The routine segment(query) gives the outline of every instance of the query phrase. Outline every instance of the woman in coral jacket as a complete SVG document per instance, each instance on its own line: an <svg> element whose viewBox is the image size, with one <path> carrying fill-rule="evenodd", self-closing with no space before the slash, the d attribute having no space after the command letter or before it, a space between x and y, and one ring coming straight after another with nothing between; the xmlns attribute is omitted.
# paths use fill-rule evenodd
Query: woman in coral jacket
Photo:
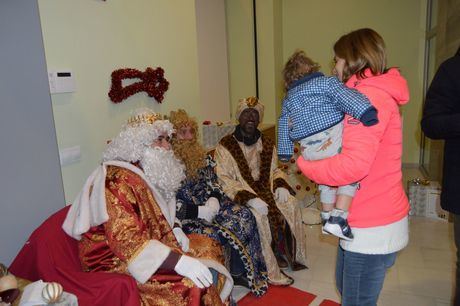
<svg viewBox="0 0 460 306"><path fill-rule="evenodd" d="M354 235L353 241L340 240L336 266L336 285L342 296L342 305L376 305L384 281L386 270L394 264L397 252L406 246L409 238L408 227L408 217L409 204L403 188L401 166L402 144L402 128L399 106L408 102L409 93L406 81L395 68L386 69L386 58L384 41L380 35L371 29L359 29L343 36L334 44L335 60L334 72L349 88L354 88L367 96L378 112L379 124L369 127L363 126L359 121L347 115L344 120L343 144L341 153L333 157L317 161L307 161L300 157L297 161L299 169L307 176L319 184L334 186L345 185L360 181L360 187L351 205L348 220Z"/></svg>

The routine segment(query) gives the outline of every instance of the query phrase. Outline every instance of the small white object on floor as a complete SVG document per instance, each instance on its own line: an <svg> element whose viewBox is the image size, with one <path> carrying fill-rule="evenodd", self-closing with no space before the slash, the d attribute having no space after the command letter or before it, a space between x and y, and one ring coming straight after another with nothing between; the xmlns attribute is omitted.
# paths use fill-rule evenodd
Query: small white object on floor
<svg viewBox="0 0 460 306"><path fill-rule="evenodd" d="M48 305L47 301L45 301L42 295L43 290L49 283L40 280L27 285L24 289L19 305L22 306L29 306ZM78 301L76 296L71 293L63 292L61 296L60 300L52 305L61 306L78 306Z"/></svg>

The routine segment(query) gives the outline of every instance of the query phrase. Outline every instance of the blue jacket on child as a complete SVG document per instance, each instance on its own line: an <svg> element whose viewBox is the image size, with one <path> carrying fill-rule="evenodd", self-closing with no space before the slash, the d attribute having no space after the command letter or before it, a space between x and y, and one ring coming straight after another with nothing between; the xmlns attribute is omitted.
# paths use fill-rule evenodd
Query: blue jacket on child
<svg viewBox="0 0 460 306"><path fill-rule="evenodd" d="M369 101L364 95L353 89L348 88L334 76L328 78L319 72L315 72L296 81L290 86L283 101L282 110L278 123L278 145L277 150L278 156L281 161L286 161L290 159L293 153L294 146L294 142L323 131L339 123L348 114L359 120L366 126L374 125L378 123L377 110L371 105Z"/></svg>

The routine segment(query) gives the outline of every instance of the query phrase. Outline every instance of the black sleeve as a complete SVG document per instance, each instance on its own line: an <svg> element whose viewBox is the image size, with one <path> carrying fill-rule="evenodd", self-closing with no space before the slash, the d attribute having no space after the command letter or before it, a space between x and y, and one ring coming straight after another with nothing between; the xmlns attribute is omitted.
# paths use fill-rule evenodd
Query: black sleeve
<svg viewBox="0 0 460 306"><path fill-rule="evenodd" d="M451 139L460 137L460 56L455 56L442 64L436 73L430 86L427 92L421 124L422 129L426 136L433 139Z"/></svg>
<svg viewBox="0 0 460 306"><path fill-rule="evenodd" d="M180 220L194 219L198 218L198 206L193 204L187 204L181 201L182 200L177 200L176 205L176 217Z"/></svg>

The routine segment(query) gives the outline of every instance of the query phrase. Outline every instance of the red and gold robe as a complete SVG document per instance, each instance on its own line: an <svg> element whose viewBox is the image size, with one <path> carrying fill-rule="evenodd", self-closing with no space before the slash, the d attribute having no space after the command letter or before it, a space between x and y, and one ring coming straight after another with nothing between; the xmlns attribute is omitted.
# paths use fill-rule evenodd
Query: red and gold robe
<svg viewBox="0 0 460 306"><path fill-rule="evenodd" d="M137 281L142 305L190 305L223 305L216 287L212 286L206 289L200 289L190 280L178 274L174 271L162 269L161 264L170 252L183 253L172 231L170 224L166 219L149 186L141 176L125 168L112 165L108 165L106 169L105 186L105 198L108 217L108 221L100 225L91 227L82 237L79 246L80 258L85 271L107 271L128 274L132 275L143 271L133 271L134 261L143 262L140 266L148 264L149 269L153 266L154 273L148 270L148 280L144 283ZM190 250L187 255L203 259L208 259L223 263L222 250L217 242L207 237L200 235L190 235ZM154 264L150 265L148 261L152 260L152 255L160 259L153 260ZM220 275L218 288L224 283Z"/></svg>

